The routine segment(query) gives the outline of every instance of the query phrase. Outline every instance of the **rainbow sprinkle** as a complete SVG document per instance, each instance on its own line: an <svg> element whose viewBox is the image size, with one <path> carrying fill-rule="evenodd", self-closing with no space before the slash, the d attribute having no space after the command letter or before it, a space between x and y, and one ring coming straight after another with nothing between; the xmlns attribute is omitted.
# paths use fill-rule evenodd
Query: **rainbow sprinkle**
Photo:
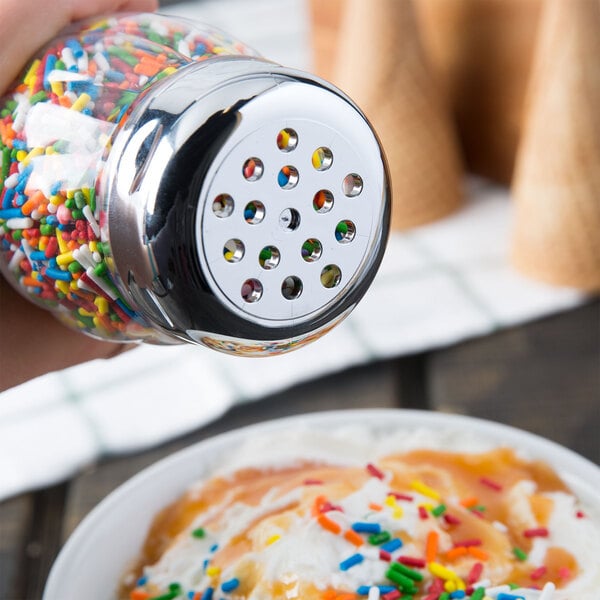
<svg viewBox="0 0 600 600"><path fill-rule="evenodd" d="M357 553L340 562L339 567L341 571L346 571L354 566L359 564L363 562L364 557L361 553Z"/></svg>

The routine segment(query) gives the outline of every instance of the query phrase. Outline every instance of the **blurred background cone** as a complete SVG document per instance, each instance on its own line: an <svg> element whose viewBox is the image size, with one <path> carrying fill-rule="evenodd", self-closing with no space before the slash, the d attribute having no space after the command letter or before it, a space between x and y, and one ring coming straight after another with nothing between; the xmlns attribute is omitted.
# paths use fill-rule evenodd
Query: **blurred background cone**
<svg viewBox="0 0 600 600"><path fill-rule="evenodd" d="M337 59L332 81L353 98L370 119L382 141L391 174L393 194L392 228L404 229L440 218L455 210L461 203L461 187L462 173L454 132L444 108L441 95L435 84L420 44L412 2L408 0L349 0L344 3L345 8L337 44Z"/></svg>
<svg viewBox="0 0 600 600"><path fill-rule="evenodd" d="M455 119L467 170L509 185L513 172L516 153L521 132L527 87L530 75L536 36L543 0L415 0L415 8L424 47L436 78L446 98Z"/></svg>
<svg viewBox="0 0 600 600"><path fill-rule="evenodd" d="M340 24L345 11L346 0L310 0L309 6L311 27L311 40L313 64L311 70L316 74L330 81L332 80L338 52L338 43L340 31Z"/></svg>
<svg viewBox="0 0 600 600"><path fill-rule="evenodd" d="M551 283L572 286L585 290L600 290L600 0L546 0L537 45L528 98L528 109L522 142L519 148L513 191L515 202L515 227L512 247L514 264L523 272Z"/></svg>

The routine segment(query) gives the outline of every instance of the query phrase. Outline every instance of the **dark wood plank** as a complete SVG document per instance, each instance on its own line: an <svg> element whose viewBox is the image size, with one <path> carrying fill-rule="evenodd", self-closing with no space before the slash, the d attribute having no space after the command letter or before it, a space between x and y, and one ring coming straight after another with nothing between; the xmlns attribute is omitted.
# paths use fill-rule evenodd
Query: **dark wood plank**
<svg viewBox="0 0 600 600"><path fill-rule="evenodd" d="M67 488L67 484L60 484L32 494L31 512L22 546L14 549L18 563L18 571L14 579L13 587L8 593L8 598L12 597L18 600L25 600L41 598L46 579L52 564L60 548L60 535L64 513Z"/></svg>
<svg viewBox="0 0 600 600"><path fill-rule="evenodd" d="M600 321L600 300L572 311L458 345L435 353L431 356L429 379L433 408L492 419L537 433L563 444L600 464Z"/></svg>
<svg viewBox="0 0 600 600"><path fill-rule="evenodd" d="M23 494L0 504L0 600L17 600L17 594L18 575L21 564L21 557L24 552L29 531L29 524L32 516L33 506L33 494Z"/></svg>
<svg viewBox="0 0 600 600"><path fill-rule="evenodd" d="M398 406L402 408L428 410L431 406L428 372L429 364L429 355L426 353L422 353L405 357L399 358L396 363L398 382Z"/></svg>

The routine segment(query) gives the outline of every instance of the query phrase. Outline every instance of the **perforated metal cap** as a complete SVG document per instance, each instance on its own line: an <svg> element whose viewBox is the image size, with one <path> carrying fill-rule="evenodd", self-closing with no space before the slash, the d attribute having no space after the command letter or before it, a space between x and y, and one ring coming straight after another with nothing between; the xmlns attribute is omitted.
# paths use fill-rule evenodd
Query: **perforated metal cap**
<svg viewBox="0 0 600 600"><path fill-rule="evenodd" d="M367 289L381 260L389 226L390 201L387 174L379 142L363 115L349 99L326 82L261 60L235 57L184 68L152 98L141 104L115 142L120 160L110 165L109 185L112 196L128 197L126 209L120 208L123 202L110 202L107 219L117 275L131 291L131 300L158 328L181 339L193 340L222 350L255 354L283 351L316 337L347 315Z"/></svg>

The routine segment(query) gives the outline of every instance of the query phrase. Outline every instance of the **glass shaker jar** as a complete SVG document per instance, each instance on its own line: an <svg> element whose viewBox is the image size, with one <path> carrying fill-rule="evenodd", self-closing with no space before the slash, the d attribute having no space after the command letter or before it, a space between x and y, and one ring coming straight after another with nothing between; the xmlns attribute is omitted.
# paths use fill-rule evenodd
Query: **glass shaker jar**
<svg viewBox="0 0 600 600"><path fill-rule="evenodd" d="M265 60L241 43L212 28L156 14L116 15L71 27L41 51L2 100L0 116L0 269L21 294L51 311L65 323L95 337L115 341L190 342L237 354L264 355L288 351L322 335L346 316L365 293L382 258L389 227L390 195L384 158L378 140L362 113L343 93L321 79Z"/></svg>

